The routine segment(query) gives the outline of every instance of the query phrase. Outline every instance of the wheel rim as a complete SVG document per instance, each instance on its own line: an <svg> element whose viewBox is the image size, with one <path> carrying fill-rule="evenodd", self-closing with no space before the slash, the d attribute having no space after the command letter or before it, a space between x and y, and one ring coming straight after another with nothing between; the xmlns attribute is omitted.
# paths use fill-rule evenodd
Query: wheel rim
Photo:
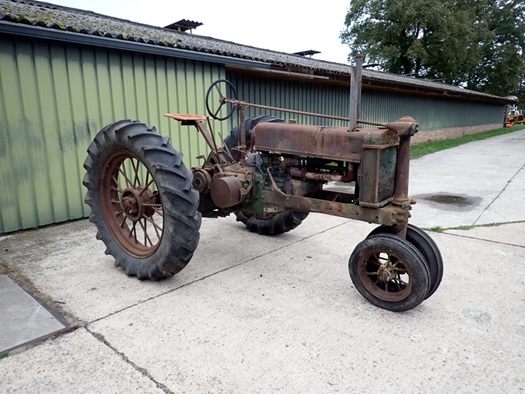
<svg viewBox="0 0 525 394"><path fill-rule="evenodd" d="M410 280L410 276L407 264L400 258L394 254L377 249L370 251L363 256L358 268L357 273L361 282L368 291L381 300L392 302L400 301L406 298L411 294L413 282Z"/></svg>
<svg viewBox="0 0 525 394"><path fill-rule="evenodd" d="M406 238L406 240L414 246L421 253L424 258L430 273L430 280L431 278L430 288L426 297L429 298L438 288L441 282L443 274L443 261L438 247L431 237L425 232L419 228L411 224L408 224ZM367 238L377 234L387 234L391 233L392 227L383 225L376 228L368 234Z"/></svg>
<svg viewBox="0 0 525 394"><path fill-rule="evenodd" d="M138 258L146 258L154 254L158 248L164 232L163 207L157 185L151 173L141 160L129 152L125 151L116 151L106 159L103 166L104 170L100 179L99 189L102 212L105 221L115 240L128 254Z"/></svg>

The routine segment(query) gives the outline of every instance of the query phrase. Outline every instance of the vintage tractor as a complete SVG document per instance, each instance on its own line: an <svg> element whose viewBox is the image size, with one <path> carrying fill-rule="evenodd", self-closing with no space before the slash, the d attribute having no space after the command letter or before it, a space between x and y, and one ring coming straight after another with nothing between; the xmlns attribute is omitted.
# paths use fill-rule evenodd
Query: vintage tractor
<svg viewBox="0 0 525 394"><path fill-rule="evenodd" d="M508 108L506 112L506 116L505 123L507 125L513 126L515 124L525 124L525 117L522 112L522 111L518 109L517 105L512 105L514 106L508 106Z"/></svg>
<svg viewBox="0 0 525 394"><path fill-rule="evenodd" d="M85 201L92 209L90 219L98 227L97 238L106 243L106 253L115 257L115 265L122 267L128 275L155 280L170 277L182 270L190 260L198 244L201 217L220 217L233 214L251 231L266 235L278 235L296 228L311 211L379 224L354 250L349 260L350 276L357 290L374 305L392 311L404 311L415 307L435 292L442 280L443 264L438 247L424 231L408 223L412 201L408 198L409 152L410 139L417 131L417 123L410 116L385 124L355 120L359 112L361 61L358 57L358 64L352 68L351 109L352 117L348 127L325 127L287 123L270 115L244 119L244 109L248 106L275 110L276 108L247 103L223 96L221 86L235 93L232 85L224 80L214 82L206 94L206 104L210 116L166 114L186 126L194 126L203 136L210 150L202 166L188 170L182 160L182 154L171 146L169 138L140 122L125 120L108 125L98 133L89 147L84 166L87 172L83 182L87 190ZM236 109L240 120L229 136L219 143L212 129L212 119L226 120ZM277 110L314 116L327 116L283 109ZM213 96L218 96L218 109L211 109ZM335 182L347 186L335 190L330 187ZM359 128L358 124L374 125L378 128Z"/></svg>

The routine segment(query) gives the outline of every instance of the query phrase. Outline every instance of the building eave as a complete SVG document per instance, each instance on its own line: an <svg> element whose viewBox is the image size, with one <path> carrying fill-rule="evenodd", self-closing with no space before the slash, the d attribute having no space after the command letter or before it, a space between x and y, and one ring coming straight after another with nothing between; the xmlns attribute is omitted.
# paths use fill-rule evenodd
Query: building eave
<svg viewBox="0 0 525 394"><path fill-rule="evenodd" d="M28 37L46 40L71 43L113 49L151 54L207 62L236 66L266 68L270 68L270 64L264 62L200 52L195 51L136 42L132 42L105 37L91 35L22 24L15 24L8 22L0 21L0 34Z"/></svg>

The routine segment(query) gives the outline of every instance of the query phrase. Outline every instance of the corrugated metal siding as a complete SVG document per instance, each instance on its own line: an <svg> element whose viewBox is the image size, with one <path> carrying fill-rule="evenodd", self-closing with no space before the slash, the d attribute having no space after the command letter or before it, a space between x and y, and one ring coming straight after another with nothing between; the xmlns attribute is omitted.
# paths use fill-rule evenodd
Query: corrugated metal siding
<svg viewBox="0 0 525 394"><path fill-rule="evenodd" d="M87 147L96 133L108 123L129 118L156 125L163 134L169 134L174 147L184 153L187 166L198 165L195 157L207 152L204 141L193 127L182 127L177 123L162 116L166 112L205 114L205 92L209 85L226 74L222 65L136 53L107 50L83 46L0 36L0 233L35 227L87 216L89 208L83 204L84 189L81 184L84 173L82 166ZM364 89L363 93L362 118L375 121L392 121L406 114L415 117L423 130L501 123L502 106L375 91ZM348 113L349 89L325 84L321 81L307 82L257 77L244 74L228 73L227 77L238 88L238 98L248 102L345 117ZM269 114L286 119L294 118L300 123L323 125L346 126L347 122L248 108L247 116ZM214 127L226 134L236 121L235 116L227 122L214 122Z"/></svg>
<svg viewBox="0 0 525 394"><path fill-rule="evenodd" d="M280 80L272 78L264 78L230 72L226 76L233 84L237 88L239 99L247 102L277 107L344 117L348 116L349 96L349 89L344 87L336 87L318 82L308 83L290 80ZM347 126L347 122L309 116L292 114L249 107L246 112L247 117L267 114L279 117L286 120L291 119L296 119L298 123L318 125Z"/></svg>
<svg viewBox="0 0 525 394"><path fill-rule="evenodd" d="M390 122L406 115L411 116L417 120L421 131L458 127L468 127L472 126L503 123L503 106L499 104L492 104L477 102L469 102L465 100L445 99L428 96L419 96L369 90L364 90L362 96L362 119L380 122Z"/></svg>
<svg viewBox="0 0 525 394"><path fill-rule="evenodd" d="M96 133L107 124L123 119L137 119L156 126L164 135L169 134L174 147L184 153L186 166L197 165L195 157L206 152L204 141L193 127L182 127L176 122L163 117L164 112L205 114L205 92L211 82L224 76L223 68L217 65L177 59L76 46L45 43L41 41L14 40L2 35L0 39L0 233L30 228L87 216L89 208L83 204L84 189L81 184L84 173L83 164L87 147Z"/></svg>
<svg viewBox="0 0 525 394"><path fill-rule="evenodd" d="M361 119L378 122L389 122L394 121L405 115L411 116L418 121L421 131L455 127L465 127L481 125L502 123L503 115L503 106L498 104L491 104L461 100L444 99L428 96L419 96L371 90L364 88L362 94ZM349 112L349 88L316 83L294 81L282 81L271 78L264 78L230 72L226 75L237 88L239 99L252 103L346 117ZM265 110L249 108L247 112L248 116L255 116L261 114L269 114L286 119L295 118L300 123L306 123L320 125L347 126L345 122Z"/></svg>

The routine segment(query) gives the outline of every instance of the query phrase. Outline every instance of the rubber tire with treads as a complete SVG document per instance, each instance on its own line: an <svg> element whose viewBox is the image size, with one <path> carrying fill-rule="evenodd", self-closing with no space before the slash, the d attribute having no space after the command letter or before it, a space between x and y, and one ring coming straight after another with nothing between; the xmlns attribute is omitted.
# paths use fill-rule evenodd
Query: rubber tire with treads
<svg viewBox="0 0 525 394"><path fill-rule="evenodd" d="M430 284L429 291L426 298L429 298L438 288L442 280L443 274L443 260L438 247L432 238L423 230L409 223L407 229L406 240L416 247L423 256L424 257L430 272ZM383 233L392 233L392 227L390 226L382 225L377 227L369 233L367 237Z"/></svg>
<svg viewBox="0 0 525 394"><path fill-rule="evenodd" d="M248 230L262 235L279 235L294 229L299 226L308 215L307 213L292 211L287 211L276 214L273 218L267 219L258 219L253 216L249 218L241 212L235 212L237 221L241 222L246 225ZM269 115L259 115L261 116L251 117L245 120L245 126L246 146L250 145L251 136L250 132L257 124L266 122L277 123L283 123L283 120ZM231 130L229 136L225 138L224 142L235 158L235 153L232 149L239 144L239 125Z"/></svg>
<svg viewBox="0 0 525 394"><path fill-rule="evenodd" d="M292 230L299 226L308 215L308 212L286 211L277 214L269 219L258 219L254 216L248 218L241 212L235 212L236 220L241 222L246 225L246 227L249 231L264 235L279 235Z"/></svg>
<svg viewBox="0 0 525 394"><path fill-rule="evenodd" d="M98 227L97 237L107 245L105 253L115 257L115 265L123 267L127 275L143 279L157 280L172 276L182 270L191 259L199 241L199 232L201 221L201 214L197 210L200 195L192 188L192 175L182 162L182 154L174 149L169 143L169 138L161 136L154 128L135 121L125 120L108 125L97 134L88 149L88 156L83 164L86 171L83 183L87 190L85 201L91 208L90 220ZM128 253L115 238L101 207L101 186L105 170L104 164L116 152L124 152L139 160L151 174L158 188L163 215L163 231L157 247L151 255L141 258Z"/></svg>
<svg viewBox="0 0 525 394"><path fill-rule="evenodd" d="M410 310L423 302L428 292L430 284L430 274L424 258L418 250L405 239L386 233L380 233L366 238L356 246L349 260L349 271L353 284L362 296L375 306L391 311L398 312ZM400 261L403 269L410 277L410 285L402 289L398 293L382 289L378 283L379 277L374 277L370 268L379 267L380 265L377 260L382 253L388 255L388 261L393 262L397 266ZM372 260L373 266L369 265Z"/></svg>
<svg viewBox="0 0 525 394"><path fill-rule="evenodd" d="M250 131L259 123L269 122L274 123L281 123L285 122L281 119L273 116L267 115L259 115L261 116L251 117L245 120L245 138L246 144L249 148L250 144L251 136ZM233 156L237 161L241 159L233 149L233 148L239 145L240 141L240 127L236 125L230 132L230 133L224 140L225 145L229 149Z"/></svg>

